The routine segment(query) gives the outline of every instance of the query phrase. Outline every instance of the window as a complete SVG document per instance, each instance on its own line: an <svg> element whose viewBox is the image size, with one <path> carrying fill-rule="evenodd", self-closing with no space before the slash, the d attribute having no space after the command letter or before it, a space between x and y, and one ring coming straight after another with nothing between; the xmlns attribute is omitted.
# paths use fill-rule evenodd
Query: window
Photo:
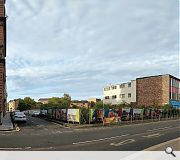
<svg viewBox="0 0 180 160"><path fill-rule="evenodd" d="M105 96L105 99L109 99L109 96Z"/></svg>
<svg viewBox="0 0 180 160"><path fill-rule="evenodd" d="M118 89L117 88L116 86L111 86L112 90L114 89Z"/></svg>
<svg viewBox="0 0 180 160"><path fill-rule="evenodd" d="M125 94L120 94L120 98L125 98Z"/></svg>
<svg viewBox="0 0 180 160"><path fill-rule="evenodd" d="M116 99L117 97L118 96L114 95L113 94L112 99Z"/></svg>
<svg viewBox="0 0 180 160"><path fill-rule="evenodd" d="M105 86L104 91L109 91L110 89L110 87L106 87Z"/></svg>
<svg viewBox="0 0 180 160"><path fill-rule="evenodd" d="M131 93L128 93L128 98L131 98Z"/></svg>
<svg viewBox="0 0 180 160"><path fill-rule="evenodd" d="M121 84L120 87L121 88L125 88L125 84Z"/></svg>
<svg viewBox="0 0 180 160"><path fill-rule="evenodd" d="M131 87L131 83L128 83L128 87Z"/></svg>

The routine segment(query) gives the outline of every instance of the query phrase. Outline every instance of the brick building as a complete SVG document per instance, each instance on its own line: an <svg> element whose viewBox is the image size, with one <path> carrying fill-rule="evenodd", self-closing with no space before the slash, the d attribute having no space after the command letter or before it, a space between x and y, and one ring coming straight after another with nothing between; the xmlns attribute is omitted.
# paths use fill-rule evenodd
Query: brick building
<svg viewBox="0 0 180 160"><path fill-rule="evenodd" d="M6 109L6 96L7 98L6 89L6 65L5 61L6 53L6 24L5 7L5 0L0 0L0 125L1 123L2 118L5 113Z"/></svg>
<svg viewBox="0 0 180 160"><path fill-rule="evenodd" d="M140 106L158 106L168 104L172 105L174 107L180 107L180 79L177 78L171 75L167 74L168 75L162 75L146 77L138 78L136 80L136 95L137 105Z"/></svg>

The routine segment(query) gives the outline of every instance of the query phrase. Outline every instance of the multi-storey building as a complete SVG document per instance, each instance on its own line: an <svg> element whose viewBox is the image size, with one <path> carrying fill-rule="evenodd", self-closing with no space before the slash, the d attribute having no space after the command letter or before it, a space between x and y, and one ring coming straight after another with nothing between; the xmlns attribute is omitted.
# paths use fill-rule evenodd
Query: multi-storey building
<svg viewBox="0 0 180 160"><path fill-rule="evenodd" d="M168 104L174 107L179 107L180 109L180 79L168 74L164 75L152 76L138 78L130 83L126 83L114 85L109 85L103 88L103 96L104 94L103 101L104 103L115 104L119 104L124 102L129 103L136 102L135 104L138 106L143 106L147 107L156 106L156 107Z"/></svg>
<svg viewBox="0 0 180 160"><path fill-rule="evenodd" d="M6 91L6 64L5 60L6 54L6 23L5 6L5 0L0 0L0 125L2 122L2 118L4 114L5 116L6 108L6 100L7 96Z"/></svg>
<svg viewBox="0 0 180 160"><path fill-rule="evenodd" d="M163 75L153 76L138 78L136 80L136 92L137 96L136 101L137 99L137 105L142 106L159 106L167 104L169 104L175 107L180 107L180 79L177 78L171 75L167 74L168 75Z"/></svg>
<svg viewBox="0 0 180 160"><path fill-rule="evenodd" d="M12 112L13 111L17 110L19 102L17 101L19 100L10 100L7 105L8 109L8 111Z"/></svg>
<svg viewBox="0 0 180 160"><path fill-rule="evenodd" d="M107 104L111 104L113 105L123 103L125 102L130 104L131 103L137 102L136 101L136 80L132 80L131 82L123 83L122 84L108 85L103 88L103 95L104 93L103 103Z"/></svg>

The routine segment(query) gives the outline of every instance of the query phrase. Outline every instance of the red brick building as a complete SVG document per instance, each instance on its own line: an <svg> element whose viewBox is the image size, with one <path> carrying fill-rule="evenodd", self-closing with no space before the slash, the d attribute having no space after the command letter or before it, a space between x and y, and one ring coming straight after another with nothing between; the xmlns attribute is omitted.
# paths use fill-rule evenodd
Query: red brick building
<svg viewBox="0 0 180 160"><path fill-rule="evenodd" d="M136 80L136 97L137 105L139 106L143 106L147 107L152 106L159 106L167 104L170 104L174 106L180 107L180 79L177 78L171 75L167 74L168 75L162 75L146 77L138 78Z"/></svg>
<svg viewBox="0 0 180 160"><path fill-rule="evenodd" d="M5 0L0 0L0 125L1 123L2 118L5 113L6 109L6 96L7 98L6 89L6 63L5 59L6 55L6 23L5 6Z"/></svg>

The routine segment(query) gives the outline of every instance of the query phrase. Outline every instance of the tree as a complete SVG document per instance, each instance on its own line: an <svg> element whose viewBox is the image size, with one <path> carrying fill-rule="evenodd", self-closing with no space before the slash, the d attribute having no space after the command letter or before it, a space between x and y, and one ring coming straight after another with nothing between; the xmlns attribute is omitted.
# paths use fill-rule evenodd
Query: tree
<svg viewBox="0 0 180 160"><path fill-rule="evenodd" d="M93 108L98 109L103 109L103 108L107 109L111 108L111 105L109 104L103 104L103 101L100 101L96 102Z"/></svg>
<svg viewBox="0 0 180 160"><path fill-rule="evenodd" d="M26 105L27 109L32 109L36 108L36 102L34 101L35 100L29 97L25 97L24 100L24 101Z"/></svg>
<svg viewBox="0 0 180 160"><path fill-rule="evenodd" d="M17 109L21 111L27 110L26 105L23 99L18 99L18 105Z"/></svg>
<svg viewBox="0 0 180 160"><path fill-rule="evenodd" d="M49 106L51 108L61 108L62 106L61 99L58 97L53 97L49 99L48 107Z"/></svg>
<svg viewBox="0 0 180 160"><path fill-rule="evenodd" d="M36 102L34 101L35 100L29 97L25 97L24 99L18 99L18 108L17 109L21 111L28 110L36 108Z"/></svg>
<svg viewBox="0 0 180 160"><path fill-rule="evenodd" d="M71 103L71 98L69 94L64 93L64 95L61 99L62 106L65 108L69 108Z"/></svg>

